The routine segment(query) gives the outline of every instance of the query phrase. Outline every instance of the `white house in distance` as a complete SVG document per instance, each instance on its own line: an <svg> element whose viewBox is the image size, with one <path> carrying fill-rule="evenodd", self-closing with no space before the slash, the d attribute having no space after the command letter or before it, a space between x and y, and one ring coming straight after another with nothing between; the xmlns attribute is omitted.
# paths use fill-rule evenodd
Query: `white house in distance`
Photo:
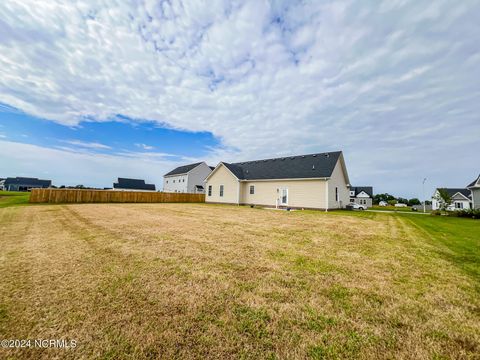
<svg viewBox="0 0 480 360"><path fill-rule="evenodd" d="M472 208L475 209L480 209L480 175L479 175L476 180L475 180L466 187L471 191L472 204Z"/></svg>
<svg viewBox="0 0 480 360"><path fill-rule="evenodd" d="M458 210L471 209L472 195L470 190L466 188L443 188L449 195L452 201L450 207L449 205L448 210ZM439 188L437 188L432 198L432 210L438 210L442 208L442 201L439 195Z"/></svg>
<svg viewBox="0 0 480 360"><path fill-rule="evenodd" d="M259 205L269 207L321 209L325 210L342 208L349 203L349 179L342 151L332 152L294 156L261 160L233 163L220 162L206 179L206 202L252 205Z"/></svg>
<svg viewBox="0 0 480 360"><path fill-rule="evenodd" d="M164 175L163 191L166 192L195 193L204 193L204 179L211 173L213 168L209 167L205 162L196 163L178 167Z"/></svg>

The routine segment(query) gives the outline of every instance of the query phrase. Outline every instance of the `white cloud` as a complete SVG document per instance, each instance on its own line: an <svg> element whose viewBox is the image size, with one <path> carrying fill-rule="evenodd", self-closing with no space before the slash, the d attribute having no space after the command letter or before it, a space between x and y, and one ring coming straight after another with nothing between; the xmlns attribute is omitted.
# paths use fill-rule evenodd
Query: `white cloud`
<svg viewBox="0 0 480 360"><path fill-rule="evenodd" d="M3 134L0 134L0 138L6 138L7 136Z"/></svg>
<svg viewBox="0 0 480 360"><path fill-rule="evenodd" d="M145 144L141 143L137 143L134 145L144 150L152 150L156 147L152 146Z"/></svg>
<svg viewBox="0 0 480 360"><path fill-rule="evenodd" d="M8 173L0 174L4 176L31 176L51 179L55 185L73 185L82 184L86 186L111 187L117 177L142 178L151 183L155 183L158 190L162 188L164 174L181 164L183 159L174 161L166 159L164 155L158 154L131 153L118 155L111 155L85 151L78 151L72 148L55 149L22 143L0 140L1 165L0 169L3 173L8 168Z"/></svg>
<svg viewBox="0 0 480 360"><path fill-rule="evenodd" d="M381 5L352 0L330 2L252 1L126 2L108 1L50 2L3 0L0 7L0 101L34 115L72 126L87 116L90 120L103 121L121 114L136 119L147 119L179 129L211 132L222 140L223 148L213 153L210 160L242 160L276 155L342 149L346 152L352 179L385 191L395 184L400 191L413 191L416 179L432 173L441 181L453 182L452 166L469 176L477 174L480 163L471 148L478 147L478 137L472 140L471 134L479 134L480 35L477 26L480 3L452 1L388 1ZM449 143L447 157L453 165L440 156L453 133L457 136L455 144ZM407 158L412 166L399 167ZM399 170L405 178L397 184Z"/></svg>
<svg viewBox="0 0 480 360"><path fill-rule="evenodd" d="M104 144L99 143L95 142L86 142L78 140L61 140L62 142L67 143L71 145L78 146L84 148L100 150L104 150L111 149L111 147Z"/></svg>

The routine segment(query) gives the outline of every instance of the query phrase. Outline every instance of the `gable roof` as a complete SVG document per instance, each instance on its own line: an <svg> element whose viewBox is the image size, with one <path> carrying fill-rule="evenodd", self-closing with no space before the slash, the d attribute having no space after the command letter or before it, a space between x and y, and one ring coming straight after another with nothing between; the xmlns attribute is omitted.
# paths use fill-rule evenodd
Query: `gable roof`
<svg viewBox="0 0 480 360"><path fill-rule="evenodd" d="M479 182L480 180L480 174L473 182L468 185L467 184L467 188L471 188L476 186L477 182ZM479 185L477 186L480 186L480 182Z"/></svg>
<svg viewBox="0 0 480 360"><path fill-rule="evenodd" d="M442 188L447 192L450 197L452 197L456 194L459 193L466 197L470 199L471 197L471 191L465 188Z"/></svg>
<svg viewBox="0 0 480 360"><path fill-rule="evenodd" d="M164 176L169 176L176 175L185 174L192 170L204 162L199 162L197 163L186 165L180 166L165 174Z"/></svg>
<svg viewBox="0 0 480 360"><path fill-rule="evenodd" d="M286 179L327 178L331 176L338 161L342 155L341 151L332 152L276 158L250 161L233 163L220 162L240 180L261 180Z"/></svg>
<svg viewBox="0 0 480 360"><path fill-rule="evenodd" d="M44 180L36 178L22 177L17 177L13 178L9 177L5 179L4 186L11 185L25 185L43 187L47 187L51 186L51 180Z"/></svg>
<svg viewBox="0 0 480 360"><path fill-rule="evenodd" d="M373 198L373 187L369 186L351 186L350 189L350 191L354 191L356 196L363 191L371 197Z"/></svg>
<svg viewBox="0 0 480 360"><path fill-rule="evenodd" d="M144 180L139 179L119 178L118 177L118 182L113 184L113 188L123 189L142 190L151 190L155 191L156 189L155 185L153 184L146 184Z"/></svg>

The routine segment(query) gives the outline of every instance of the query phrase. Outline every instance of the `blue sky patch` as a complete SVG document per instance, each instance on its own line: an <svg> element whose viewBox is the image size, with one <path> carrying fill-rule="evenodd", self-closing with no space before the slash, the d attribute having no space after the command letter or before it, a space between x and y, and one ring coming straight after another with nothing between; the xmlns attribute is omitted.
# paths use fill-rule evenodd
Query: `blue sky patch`
<svg viewBox="0 0 480 360"><path fill-rule="evenodd" d="M127 117L119 115L115 121L96 122L88 121L81 122L78 126L70 127L29 115L3 104L0 108L0 132L5 140L20 142L46 147L87 149L91 151L108 154L112 154L128 152L151 152L164 154L173 160L185 158L206 156L211 150L219 145L219 141L210 132L197 132L183 131L162 127L152 121L132 121Z"/></svg>

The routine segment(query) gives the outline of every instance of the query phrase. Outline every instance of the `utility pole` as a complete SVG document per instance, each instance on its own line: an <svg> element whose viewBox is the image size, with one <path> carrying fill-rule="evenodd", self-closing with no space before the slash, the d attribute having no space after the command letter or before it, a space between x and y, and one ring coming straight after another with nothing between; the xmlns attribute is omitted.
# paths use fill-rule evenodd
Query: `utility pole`
<svg viewBox="0 0 480 360"><path fill-rule="evenodd" d="M427 179L428 178L424 178L422 183L423 193L423 210L424 214L426 212L425 195L425 183Z"/></svg>

